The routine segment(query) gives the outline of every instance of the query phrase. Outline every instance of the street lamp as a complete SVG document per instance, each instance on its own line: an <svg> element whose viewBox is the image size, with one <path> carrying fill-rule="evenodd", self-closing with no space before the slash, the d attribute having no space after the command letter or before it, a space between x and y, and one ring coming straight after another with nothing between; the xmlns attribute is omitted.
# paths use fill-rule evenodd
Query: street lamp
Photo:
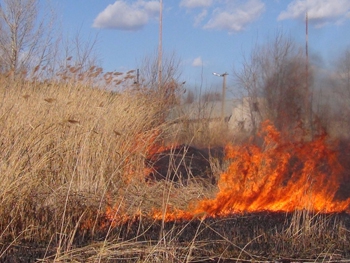
<svg viewBox="0 0 350 263"><path fill-rule="evenodd" d="M226 92L226 76L229 74L226 72L222 74L217 73L213 72L213 75L220 77L223 77L222 94L222 101L221 116L221 120L223 124L224 122L224 114L225 108Z"/></svg>

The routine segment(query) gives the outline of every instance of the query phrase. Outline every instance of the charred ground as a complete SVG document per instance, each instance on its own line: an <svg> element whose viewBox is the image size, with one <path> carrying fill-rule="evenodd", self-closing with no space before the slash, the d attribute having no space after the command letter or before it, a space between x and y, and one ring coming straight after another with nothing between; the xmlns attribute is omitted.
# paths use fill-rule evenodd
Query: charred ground
<svg viewBox="0 0 350 263"><path fill-rule="evenodd" d="M105 230L92 236L91 233L77 233L71 252L71 256L83 262L87 262L94 258L104 242L109 250L110 256L106 262L134 262L138 260L150 260L149 247L153 248L152 258L158 258L167 253L172 256L171 260L175 262L248 262L272 261L279 262L302 262L306 261L319 262L323 261L332 262L337 262L350 257L350 215L345 213L335 214L313 214L307 211L300 211L292 213L278 213L264 212L234 215L222 218L200 218L190 221L177 221L165 223L159 220L136 218L115 228L111 231ZM46 258L47 262L51 262L57 255L55 248L57 244L53 243L48 247L43 245L26 242L12 248L4 253L1 262L33 262L40 258Z"/></svg>

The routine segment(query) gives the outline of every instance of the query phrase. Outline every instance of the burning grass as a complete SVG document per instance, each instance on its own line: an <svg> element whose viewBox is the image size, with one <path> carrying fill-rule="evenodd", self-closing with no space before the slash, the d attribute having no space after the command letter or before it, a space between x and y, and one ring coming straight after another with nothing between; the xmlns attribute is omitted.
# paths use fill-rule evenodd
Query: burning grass
<svg viewBox="0 0 350 263"><path fill-rule="evenodd" d="M350 191L344 192L340 196L339 191L342 184L346 183L349 175L344 173L344 168L340 162L338 154L324 135L307 142L295 142L285 141L270 123L266 122L262 126L263 145L226 146L226 157L230 163L228 169L221 174L218 184L219 190L215 198L202 200L190 204L188 210L169 209L164 216L162 211L154 214L155 218L163 218L170 221L182 218L188 220L200 216L219 217L240 213L268 211L273 212L289 212L301 210L306 210L321 213L350 212Z"/></svg>
<svg viewBox="0 0 350 263"><path fill-rule="evenodd" d="M100 262L213 262L233 260L270 260L278 258L350 258L349 187L347 148L343 144L341 152L325 135L311 141L286 142L272 125L266 122L261 134L262 144L230 145L226 147L226 160L191 146L163 145L163 141L172 141L164 135L177 134L162 118L164 106L147 90L131 90L113 93L68 82L64 84L26 85L10 89L7 82L1 84L0 131L1 136L0 227L0 260L20 262L20 257L28 261L44 258L46 262ZM204 163L210 175L202 176L202 167ZM148 180L150 174L161 173L155 180ZM176 182L169 180L174 175L178 176ZM212 178L219 181L216 185L212 183Z"/></svg>

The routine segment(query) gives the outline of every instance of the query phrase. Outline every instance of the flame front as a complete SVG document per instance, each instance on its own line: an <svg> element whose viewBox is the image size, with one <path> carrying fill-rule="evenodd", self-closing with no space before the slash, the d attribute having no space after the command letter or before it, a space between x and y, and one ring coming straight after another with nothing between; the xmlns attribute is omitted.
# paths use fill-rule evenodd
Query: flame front
<svg viewBox="0 0 350 263"><path fill-rule="evenodd" d="M242 146L226 146L226 156L231 162L227 171L221 175L218 185L219 191L214 199L202 200L190 205L191 208L186 211L173 210L166 213L155 212L154 217L167 220L188 219L205 215L212 217L225 216L237 213L268 211L279 211L290 212L298 210L304 210L327 213L334 212L350 212L350 197L343 200L335 200L341 181L342 168L338 161L337 153L327 145L326 136L322 136L310 142L284 142L279 133L270 123L266 122L263 127L264 133L264 145L260 147L254 145Z"/></svg>
<svg viewBox="0 0 350 263"><path fill-rule="evenodd" d="M148 215L155 219L168 221L181 220L188 220L205 217L220 217L234 214L267 211L276 211L288 212L303 210L325 213L340 212L350 212L350 195L341 198L337 195L342 179L343 169L339 162L338 153L331 148L325 136L320 136L312 141L302 142L285 141L280 134L270 122L264 122L261 136L263 140L262 147L252 144L240 146L227 145L226 150L226 158L230 163L227 171L221 174L218 184L219 191L213 199L198 200L189 204L187 209L183 210L167 205L161 210L154 209L145 213L141 213L138 215ZM109 209L108 214L118 214L114 209ZM128 218L135 218L134 214Z"/></svg>

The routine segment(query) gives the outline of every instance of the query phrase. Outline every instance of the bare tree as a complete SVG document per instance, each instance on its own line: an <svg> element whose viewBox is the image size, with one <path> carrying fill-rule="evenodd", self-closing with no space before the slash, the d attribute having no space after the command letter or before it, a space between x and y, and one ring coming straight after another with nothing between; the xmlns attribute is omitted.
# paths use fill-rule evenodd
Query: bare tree
<svg viewBox="0 0 350 263"><path fill-rule="evenodd" d="M162 70L158 70L158 55L152 55L144 57L142 61L141 60L140 71L141 81L142 85L150 88L154 88L158 87L159 72L163 72L162 73L161 81L162 79L162 85L173 80L178 82L181 75L180 67L181 61L174 52L169 54L163 54L162 61Z"/></svg>
<svg viewBox="0 0 350 263"><path fill-rule="evenodd" d="M162 70L158 70L158 60L157 56L149 56L145 57L141 63L140 68L140 85L145 88L157 94L157 98L163 103L165 107L171 106L179 102L183 92L183 88L180 79L181 74L180 67L181 62L174 52L169 55L163 53L162 62ZM159 90L159 71L162 75L161 80L161 85Z"/></svg>
<svg viewBox="0 0 350 263"><path fill-rule="evenodd" d="M348 129L350 126L350 118L349 120L350 112L350 47L342 52L338 58L335 63L335 69L336 73L332 77L332 83L334 94L333 100L336 102L332 104L333 111L334 113L333 120L338 120L340 125L344 129Z"/></svg>
<svg viewBox="0 0 350 263"><path fill-rule="evenodd" d="M144 57L139 66L139 73L140 77L138 82L135 87L139 90L140 89L148 94L155 103L158 109L155 119L159 123L163 123L167 118L169 110L177 104L179 104L184 91L183 87L183 83L179 80L181 75L180 66L180 59L173 53L169 54L162 54L162 67L159 71L158 62L158 55L153 55ZM163 74L160 79L159 74Z"/></svg>
<svg viewBox="0 0 350 263"><path fill-rule="evenodd" d="M201 98L203 102L207 102L222 101L222 94L221 94L218 92L209 91L209 92L204 93Z"/></svg>
<svg viewBox="0 0 350 263"><path fill-rule="evenodd" d="M40 17L39 12L39 4L38 0L3 0L3 5L0 6L0 51L2 59L1 71L9 71L16 75L22 71L27 71L35 67L42 66L50 60L53 35L53 20L54 16L50 12L50 18L44 14Z"/></svg>
<svg viewBox="0 0 350 263"><path fill-rule="evenodd" d="M338 60L336 64L337 72L337 76L339 87L344 93L343 95L345 95L349 100L350 98L350 48L347 48L341 55Z"/></svg>
<svg viewBox="0 0 350 263"><path fill-rule="evenodd" d="M305 88L305 79L307 79L304 60L299 57L295 57L289 59L283 63L275 73L267 79L263 88L263 95L266 99L267 113L266 117L273 121L276 127L281 131L293 131L293 129L304 122L304 129L308 123L308 108L309 106L307 101L308 94Z"/></svg>
<svg viewBox="0 0 350 263"><path fill-rule="evenodd" d="M309 101L308 100L308 84L312 84L312 74L306 72L306 60L302 52L291 39L286 37L279 32L274 39L266 44L261 46L256 46L249 59L245 58L243 64L242 70L234 72L238 86L244 89L246 95L249 103L250 119L254 134L257 130L257 126L262 119L268 119L273 122L278 129L288 133L301 124L305 126L309 125L308 114Z"/></svg>

